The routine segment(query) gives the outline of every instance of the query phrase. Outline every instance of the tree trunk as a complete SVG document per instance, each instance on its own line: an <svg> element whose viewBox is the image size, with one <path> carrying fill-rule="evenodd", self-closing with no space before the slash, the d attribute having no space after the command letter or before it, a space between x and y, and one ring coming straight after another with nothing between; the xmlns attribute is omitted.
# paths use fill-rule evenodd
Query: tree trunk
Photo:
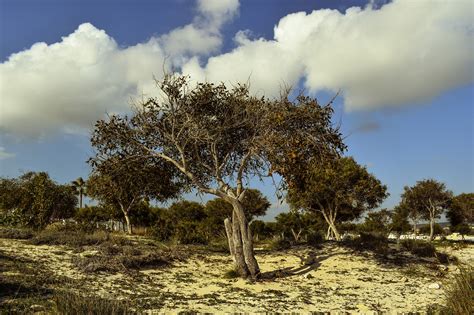
<svg viewBox="0 0 474 315"><path fill-rule="evenodd" d="M83 194L81 189L80 194L80 208L78 209L82 209Z"/></svg>
<svg viewBox="0 0 474 315"><path fill-rule="evenodd" d="M332 221L330 224L330 227L333 233L336 240L337 241L341 241L341 237L340 234L337 229L334 223Z"/></svg>
<svg viewBox="0 0 474 315"><path fill-rule="evenodd" d="M434 237L434 226L435 220L433 215L430 215L430 236L429 238L430 242L433 241Z"/></svg>
<svg viewBox="0 0 474 315"><path fill-rule="evenodd" d="M242 277L247 278L250 272L245 260L245 257L240 227L239 221L234 211L232 221L232 238L233 242L234 254L233 258L237 270Z"/></svg>
<svg viewBox="0 0 474 315"><path fill-rule="evenodd" d="M233 256L234 262L238 271L242 277L248 277L249 275L253 278L257 278L260 274L260 270L254 254L253 245L253 237L241 203L235 199L231 201L233 208L232 225L229 221L225 222L226 228L226 233L229 240L229 245L230 251ZM230 237L232 238L232 244L231 246ZM230 226L232 227L231 232L230 231Z"/></svg>
<svg viewBox="0 0 474 315"><path fill-rule="evenodd" d="M132 233L132 227L129 216L127 212L124 213L124 214L127 226L127 233L131 235Z"/></svg>
<svg viewBox="0 0 474 315"><path fill-rule="evenodd" d="M224 221L225 229L227 237L229 249L231 255L233 260L234 260L234 264L236 262L235 257L235 252L233 239L232 230L232 224L229 218L226 218Z"/></svg>
<svg viewBox="0 0 474 315"><path fill-rule="evenodd" d="M331 233L331 229L329 225L328 224L328 228L326 236L326 240L329 240L330 238Z"/></svg>

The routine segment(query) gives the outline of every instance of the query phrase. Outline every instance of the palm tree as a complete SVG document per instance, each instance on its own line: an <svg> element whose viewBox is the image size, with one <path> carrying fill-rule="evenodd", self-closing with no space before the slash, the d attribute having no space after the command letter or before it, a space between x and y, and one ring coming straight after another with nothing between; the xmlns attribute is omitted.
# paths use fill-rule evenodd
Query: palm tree
<svg viewBox="0 0 474 315"><path fill-rule="evenodd" d="M84 195L85 197L86 193L86 184L82 177L79 177L79 178L73 181L72 180L72 185L75 191L79 195L80 209L82 209L82 200Z"/></svg>

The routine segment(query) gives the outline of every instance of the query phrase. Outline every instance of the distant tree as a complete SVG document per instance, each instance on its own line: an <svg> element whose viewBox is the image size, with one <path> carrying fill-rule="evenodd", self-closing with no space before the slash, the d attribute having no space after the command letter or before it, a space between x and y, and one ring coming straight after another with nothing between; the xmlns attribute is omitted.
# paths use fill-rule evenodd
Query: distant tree
<svg viewBox="0 0 474 315"><path fill-rule="evenodd" d="M321 230L321 222L318 216L313 213L307 212L303 213L295 210L291 210L291 211L278 214L275 219L276 223L276 232L280 234L284 238L288 238L290 237L297 243L310 234Z"/></svg>
<svg viewBox="0 0 474 315"><path fill-rule="evenodd" d="M22 224L33 227L40 228L50 223L54 220L68 218L73 215L77 200L71 187L66 185L60 185L51 180L49 176L46 172L29 172L15 179L0 179L0 208L6 211L14 212L18 212Z"/></svg>
<svg viewBox="0 0 474 315"><path fill-rule="evenodd" d="M132 235L132 226L130 217L133 213L133 209L146 198L159 201L163 201L178 196L180 192L181 185L170 171L170 167L160 160L152 158L144 159L131 159L124 161L118 158L109 158L107 159L99 159L89 160L94 169L87 183L87 190L90 196L104 204L114 206L121 211L125 219L128 233Z"/></svg>
<svg viewBox="0 0 474 315"><path fill-rule="evenodd" d="M295 209L302 209L312 212L321 214L329 226L328 231L332 232L336 240L342 240L337 227L338 222L350 221L359 217L366 211L377 207L388 195L386 186L381 184L381 182L371 174L363 167L356 163L354 159L350 157L343 158L328 160L323 165L315 164L310 167L300 186L294 186L289 188L287 200L289 204Z"/></svg>
<svg viewBox="0 0 474 315"><path fill-rule="evenodd" d="M386 209L383 209L379 211L370 212L365 219L364 223L362 224L361 229L366 232L372 232L388 236L391 230L392 213Z"/></svg>
<svg viewBox="0 0 474 315"><path fill-rule="evenodd" d="M474 223L474 193L463 193L453 198L446 215L448 217L450 224L453 228L461 224Z"/></svg>
<svg viewBox="0 0 474 315"><path fill-rule="evenodd" d="M165 75L164 79L156 83L163 97L146 99L135 106L135 112L131 118L115 115L104 121L97 122L92 137L92 144L96 148L98 157L103 156L130 159L137 157L160 159L169 163L187 179L188 187L225 199L233 206L232 218L225 219L225 224L231 256L241 277L258 277L260 271L253 249L253 239L242 203L247 191L245 179L251 176L268 176L274 173L280 175L288 185L294 184L296 176L303 172L305 162L336 154L345 148L338 129L333 126L331 120L333 109L329 106L322 106L314 99L304 96L289 100L290 91L283 92L281 98L273 100L250 95L248 86L238 84L229 89L224 84L198 83L191 89L187 76Z"/></svg>
<svg viewBox="0 0 474 315"><path fill-rule="evenodd" d="M87 195L86 194L86 183L81 176L75 180L71 182L72 186L75 191L79 196L79 209L81 209L82 208L83 196Z"/></svg>
<svg viewBox="0 0 474 315"><path fill-rule="evenodd" d="M445 233L445 232L441 225L437 223L436 222L433 226L433 234L434 236L439 235L444 235ZM431 236L431 226L429 225L424 225L420 227L420 233L425 234L430 234Z"/></svg>
<svg viewBox="0 0 474 315"><path fill-rule="evenodd" d="M404 233L408 232L411 228L410 224L408 220L409 212L407 208L400 205L399 205L394 208L394 209L391 214L391 220L390 229L397 234L397 237L399 237Z"/></svg>
<svg viewBox="0 0 474 315"><path fill-rule="evenodd" d="M444 211L448 208L452 197L452 192L446 189L445 184L432 179L425 180L419 181L413 186L411 187L406 186L402 195L402 203L404 207L408 208L410 212L415 211L420 214L422 218L430 221L430 241L434 240L434 227L436 218L439 218Z"/></svg>
<svg viewBox="0 0 474 315"><path fill-rule="evenodd" d="M173 230L172 235L178 243L188 244L206 243L208 239L205 234L205 224L207 216L203 205L196 202L183 200L185 201L174 202L167 210L168 216L172 222Z"/></svg>

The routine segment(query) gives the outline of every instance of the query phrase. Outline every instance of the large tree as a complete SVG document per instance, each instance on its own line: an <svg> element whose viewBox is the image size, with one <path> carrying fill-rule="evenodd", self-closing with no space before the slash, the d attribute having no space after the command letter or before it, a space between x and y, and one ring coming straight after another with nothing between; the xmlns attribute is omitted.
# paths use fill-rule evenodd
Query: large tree
<svg viewBox="0 0 474 315"><path fill-rule="evenodd" d="M141 202L146 199L150 199L158 201L164 201L170 198L177 197L180 191L181 184L170 167L166 162L152 157L146 158L122 160L119 156L112 156L103 159L101 158L90 159L90 163L93 167L93 171L87 183L87 189L89 196L101 202L102 204L112 206L120 210L126 222L128 234L132 234L132 225L130 219L133 209Z"/></svg>
<svg viewBox="0 0 474 315"><path fill-rule="evenodd" d="M403 233L405 233L409 231L411 227L408 220L409 212L407 208L400 205L398 205L392 210L391 215L391 220L390 229L395 233L396 233L398 239Z"/></svg>
<svg viewBox="0 0 474 315"><path fill-rule="evenodd" d="M273 100L250 95L248 86L238 84L228 89L224 84L198 83L193 87L188 84L189 78L176 75L165 75L164 80L157 82L162 97L147 99L135 104L135 111L132 117L114 115L107 120L98 121L92 136L92 143L100 156L119 156L130 159L138 157L153 157L169 162L186 177L190 188L222 198L233 206L232 218L224 220L232 257L239 273L244 277L258 277L260 270L253 251L253 240L242 202L246 194L247 179L252 176L268 176L274 173L280 175L285 183L292 185L296 176L303 171L305 162L324 158L336 154L344 148L339 131L331 123L332 110L331 106L322 106L314 99L303 96L290 100L288 92L282 93L281 98Z"/></svg>
<svg viewBox="0 0 474 315"><path fill-rule="evenodd" d="M57 219L62 219L71 217L74 213L77 202L73 189L68 185L61 185L54 182L46 172L28 172L18 178L12 179L0 179L0 209L6 211L18 213L21 219L21 223L28 226L41 228Z"/></svg>
<svg viewBox="0 0 474 315"><path fill-rule="evenodd" d="M328 232L331 231L335 239L339 241L341 237L337 227L338 222L350 221L359 217L363 213L378 206L388 195L386 186L382 184L375 176L369 173L366 168L361 166L351 157L345 157L326 161L323 166L316 164L311 165L306 174L298 185L289 188L287 200L293 208L318 213L323 216L328 225Z"/></svg>
<svg viewBox="0 0 474 315"><path fill-rule="evenodd" d="M420 180L412 187L405 186L402 196L402 206L410 209L410 213L418 212L423 219L429 220L430 224L430 241L434 240L434 226L436 218L439 218L444 211L448 208L452 197L452 192L446 189L445 184L432 179Z"/></svg>

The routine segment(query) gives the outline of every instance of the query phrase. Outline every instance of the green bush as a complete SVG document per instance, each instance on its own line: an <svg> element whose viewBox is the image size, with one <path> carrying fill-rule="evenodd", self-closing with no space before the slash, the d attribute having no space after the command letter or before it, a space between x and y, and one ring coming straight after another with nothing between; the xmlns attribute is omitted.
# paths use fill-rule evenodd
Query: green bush
<svg viewBox="0 0 474 315"><path fill-rule="evenodd" d="M93 233L89 233L79 230L51 230L45 229L32 238L29 242L34 245L63 245L73 247L77 247L94 245L98 245L105 242L112 241L116 243L125 244L130 243L130 241L124 238L113 236L109 233L105 231L96 231Z"/></svg>
<svg viewBox="0 0 474 315"><path fill-rule="evenodd" d="M352 248L359 250L366 250L373 251L380 254L386 254L389 249L388 243L388 239L385 235L377 233L367 233L361 232L359 237L354 239L348 240L343 240L344 244Z"/></svg>
<svg viewBox="0 0 474 315"><path fill-rule="evenodd" d="M286 238L278 238L271 241L268 246L268 249L277 251L291 248L291 241Z"/></svg>
<svg viewBox="0 0 474 315"><path fill-rule="evenodd" d="M324 236L319 232L309 232L307 236L307 244L310 246L318 247L319 246L324 242Z"/></svg>

